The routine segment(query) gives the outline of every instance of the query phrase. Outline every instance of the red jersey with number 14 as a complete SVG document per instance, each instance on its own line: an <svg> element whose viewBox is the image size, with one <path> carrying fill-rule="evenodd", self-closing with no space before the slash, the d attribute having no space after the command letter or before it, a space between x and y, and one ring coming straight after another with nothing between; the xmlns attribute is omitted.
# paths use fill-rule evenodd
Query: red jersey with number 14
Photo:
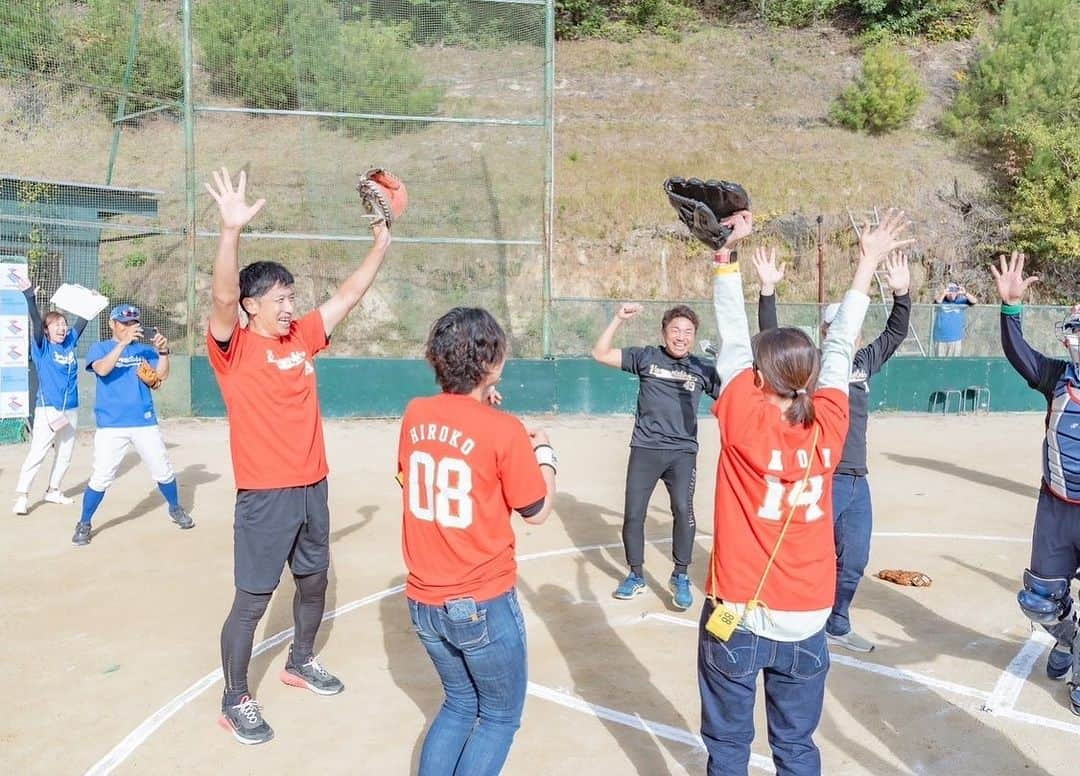
<svg viewBox="0 0 1080 776"><path fill-rule="evenodd" d="M455 598L469 596L486 601L510 590L516 581L515 537L510 520L511 510L528 507L544 498L547 490L526 429L517 418L464 395L444 394L411 400L404 414L399 437L398 474L403 490L403 553L408 572L406 591L410 599L437 606Z"/></svg>
<svg viewBox="0 0 1080 776"><path fill-rule="evenodd" d="M814 611L832 607L835 594L835 549L833 528L831 475L839 462L848 426L848 396L836 388L822 388L813 393L818 439L814 446L815 428L788 424L779 408L767 400L762 390L755 386L752 368L739 372L723 390L713 409L720 425L721 447L716 483L714 545L715 591L711 579L707 591L731 603L747 603L753 596L789 512L795 506L792 520L759 599L770 608L779 611ZM805 488L799 489L809 464L810 475Z"/></svg>

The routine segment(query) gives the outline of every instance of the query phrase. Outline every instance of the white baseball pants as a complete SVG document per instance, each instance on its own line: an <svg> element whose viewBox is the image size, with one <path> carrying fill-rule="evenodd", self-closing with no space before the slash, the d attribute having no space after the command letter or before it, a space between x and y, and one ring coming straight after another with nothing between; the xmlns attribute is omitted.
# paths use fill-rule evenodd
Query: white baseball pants
<svg viewBox="0 0 1080 776"><path fill-rule="evenodd" d="M134 448L141 459L147 466L154 481L159 484L171 481L175 475L167 454L159 426L152 426L113 428L98 428L95 434L93 468L87 487L103 492L114 482L120 466L130 447Z"/></svg>
<svg viewBox="0 0 1080 776"><path fill-rule="evenodd" d="M64 412L69 424L55 432L49 425L49 418L59 416L60 410L52 408L47 408L39 404L35 407L30 448L19 475L16 493L27 494L49 450L55 443L56 451L52 471L49 482L49 489L60 489L62 481L69 468L74 447L78 413L77 409L69 409Z"/></svg>

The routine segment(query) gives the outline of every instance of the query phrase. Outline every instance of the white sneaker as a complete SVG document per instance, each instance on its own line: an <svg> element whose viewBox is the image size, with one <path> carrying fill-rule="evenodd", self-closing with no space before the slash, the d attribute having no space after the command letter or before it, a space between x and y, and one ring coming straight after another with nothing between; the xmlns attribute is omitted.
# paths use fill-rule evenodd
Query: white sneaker
<svg viewBox="0 0 1080 776"><path fill-rule="evenodd" d="M44 499L47 502L63 505L71 505L75 500L63 494L63 492L57 489L50 489L45 492Z"/></svg>
<svg viewBox="0 0 1080 776"><path fill-rule="evenodd" d="M12 510L14 514L20 515L24 515L28 514L28 499L27 495L23 494L16 497Z"/></svg>

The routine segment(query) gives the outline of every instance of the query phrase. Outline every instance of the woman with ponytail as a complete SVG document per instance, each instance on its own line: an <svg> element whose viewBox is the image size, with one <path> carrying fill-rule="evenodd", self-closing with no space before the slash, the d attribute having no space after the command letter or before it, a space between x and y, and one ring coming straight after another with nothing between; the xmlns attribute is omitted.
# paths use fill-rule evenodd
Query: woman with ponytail
<svg viewBox="0 0 1080 776"><path fill-rule="evenodd" d="M720 337L716 367L723 388L713 410L719 424L722 445L716 478L714 543L700 627L698 673L702 707L702 735L709 753L708 775L747 773L753 732L757 674L763 671L769 739L779 776L815 776L821 773L821 756L812 738L820 719L829 660L824 628L833 604L836 569L831 516L831 474L839 462L848 425L848 383L854 348L869 302L870 283L878 263L893 250L911 241L898 239L908 224L901 213L891 212L875 230L862 230L859 261L852 281L820 352L803 330L781 327L749 337L740 269L730 245L750 233L753 221L748 211L731 216L732 240L714 256L714 303ZM757 249L754 264L775 264L775 252Z"/></svg>

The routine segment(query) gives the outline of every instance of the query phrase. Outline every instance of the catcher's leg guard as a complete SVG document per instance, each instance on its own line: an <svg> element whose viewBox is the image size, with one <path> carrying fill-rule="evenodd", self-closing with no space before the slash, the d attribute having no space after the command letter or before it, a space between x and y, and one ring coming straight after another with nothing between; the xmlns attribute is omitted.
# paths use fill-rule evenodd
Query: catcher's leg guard
<svg viewBox="0 0 1080 776"><path fill-rule="evenodd" d="M1044 579L1034 574L1029 570L1025 570L1023 579L1024 587L1017 595L1018 602L1025 615L1034 622L1049 628L1072 619L1072 600L1070 594L1070 580L1063 578Z"/></svg>

